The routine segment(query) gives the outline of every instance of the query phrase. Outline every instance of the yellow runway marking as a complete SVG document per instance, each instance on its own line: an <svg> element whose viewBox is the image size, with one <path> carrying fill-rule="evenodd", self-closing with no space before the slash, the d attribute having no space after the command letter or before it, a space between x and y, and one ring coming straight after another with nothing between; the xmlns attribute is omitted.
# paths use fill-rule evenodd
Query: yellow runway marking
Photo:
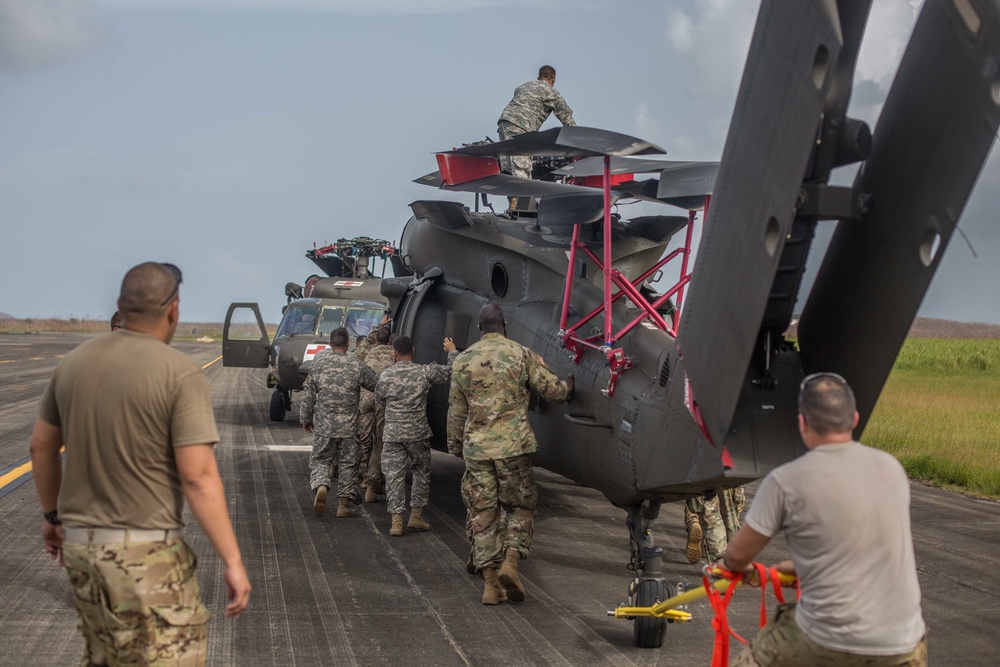
<svg viewBox="0 0 1000 667"><path fill-rule="evenodd" d="M30 461L12 470L0 477L0 489L15 481L25 474L31 471L32 465Z"/></svg>
<svg viewBox="0 0 1000 667"><path fill-rule="evenodd" d="M0 477L0 491L9 484L14 482L32 470L32 463L29 461L9 471ZM60 455L66 451L64 447L59 450Z"/></svg>
<svg viewBox="0 0 1000 667"><path fill-rule="evenodd" d="M204 365L202 367L203 370L206 369L216 363L222 359L221 355Z"/></svg>

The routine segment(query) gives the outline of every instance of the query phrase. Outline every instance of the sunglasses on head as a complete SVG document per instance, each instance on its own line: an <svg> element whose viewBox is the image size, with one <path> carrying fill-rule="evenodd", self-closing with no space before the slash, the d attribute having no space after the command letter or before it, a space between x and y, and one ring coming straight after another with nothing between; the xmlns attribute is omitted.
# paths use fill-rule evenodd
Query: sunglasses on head
<svg viewBox="0 0 1000 667"><path fill-rule="evenodd" d="M160 305L161 307L167 305L174 299L178 292L180 284L182 283L182 272L177 266L171 263L160 263L160 265L167 269L172 274L175 279L175 284L173 289L164 301Z"/></svg>
<svg viewBox="0 0 1000 667"><path fill-rule="evenodd" d="M830 372L818 372L807 376L801 381L798 402L801 405L806 389L812 384L823 379L828 379L838 383L843 386L847 386L847 381L841 375Z"/></svg>

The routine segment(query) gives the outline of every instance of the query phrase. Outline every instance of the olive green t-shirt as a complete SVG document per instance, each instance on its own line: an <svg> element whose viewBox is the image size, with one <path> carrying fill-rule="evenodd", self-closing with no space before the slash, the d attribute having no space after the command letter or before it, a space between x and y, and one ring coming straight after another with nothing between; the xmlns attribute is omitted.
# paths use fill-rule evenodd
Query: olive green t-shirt
<svg viewBox="0 0 1000 667"><path fill-rule="evenodd" d="M67 355L57 367L41 401L40 416L45 422L60 427L66 455L58 506L60 517L68 526L147 529L173 529L182 527L183 496L173 448L190 445L215 443L219 440L212 410L208 380L201 368L188 356L148 335L123 329L88 341Z"/></svg>

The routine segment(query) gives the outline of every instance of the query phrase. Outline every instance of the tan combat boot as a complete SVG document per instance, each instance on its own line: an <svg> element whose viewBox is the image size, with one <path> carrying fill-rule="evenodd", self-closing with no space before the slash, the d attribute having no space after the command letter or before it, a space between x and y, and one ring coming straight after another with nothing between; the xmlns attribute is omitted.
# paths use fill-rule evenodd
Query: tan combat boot
<svg viewBox="0 0 1000 667"><path fill-rule="evenodd" d="M365 503L372 503L377 501L377 495L373 484L367 487L366 490L364 500Z"/></svg>
<svg viewBox="0 0 1000 667"><path fill-rule="evenodd" d="M410 516L407 526L409 529L423 531L430 530L431 527L429 523L423 519L422 514L423 507L413 507Z"/></svg>
<svg viewBox="0 0 1000 667"><path fill-rule="evenodd" d="M498 579L500 584L504 589L509 599L515 602L521 602L525 600L525 590L519 578L518 571L518 562L520 559L520 553L515 549L507 549L506 553L506 557L499 571Z"/></svg>
<svg viewBox="0 0 1000 667"><path fill-rule="evenodd" d="M507 600L507 595L498 580L498 573L496 567L487 567L482 570L485 583L482 604L487 605L496 605Z"/></svg>
<svg viewBox="0 0 1000 667"><path fill-rule="evenodd" d="M320 517L324 516L329 488L326 485L317 487L315 494L313 507L315 516Z"/></svg>
<svg viewBox="0 0 1000 667"><path fill-rule="evenodd" d="M403 519L404 517L402 513L392 514L391 518L392 522L391 527L389 532L390 536L402 536L404 532L403 523Z"/></svg>
<svg viewBox="0 0 1000 667"><path fill-rule="evenodd" d="M350 506L350 499L346 498L339 498L339 505L336 514L337 518L347 518L355 516L355 511Z"/></svg>
<svg viewBox="0 0 1000 667"><path fill-rule="evenodd" d="M699 562L702 557L702 548L703 532L699 521L697 519L688 526L688 539L686 547L686 556L689 563Z"/></svg>

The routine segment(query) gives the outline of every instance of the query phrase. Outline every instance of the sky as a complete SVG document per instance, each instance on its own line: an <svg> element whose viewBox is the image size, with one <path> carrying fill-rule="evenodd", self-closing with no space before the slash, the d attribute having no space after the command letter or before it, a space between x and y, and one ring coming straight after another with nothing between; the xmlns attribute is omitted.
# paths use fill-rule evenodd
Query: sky
<svg viewBox="0 0 1000 667"><path fill-rule="evenodd" d="M0 311L19 317L109 317L125 270L146 260L174 262L185 271L180 313L184 322L221 322L231 301L258 301L267 321L278 321L287 281L301 283L318 269L304 256L306 249L359 234L397 241L414 199L441 198L473 203L470 195L448 195L410 182L436 168L433 152L496 134L496 119L517 85L533 78L542 63L557 67L557 87L571 105L578 123L633 134L665 147L671 160L719 160L759 5L755 0L503 0L0 0ZM960 222L979 258L955 235L920 311L922 316L1000 323L1000 301L993 286L1000 282L1000 167L992 156ZM872 12L858 68L851 114L874 125L919 9L917 0L877 0ZM621 212L681 214L677 209L641 205ZM820 253L834 223L823 223L814 251Z"/></svg>

